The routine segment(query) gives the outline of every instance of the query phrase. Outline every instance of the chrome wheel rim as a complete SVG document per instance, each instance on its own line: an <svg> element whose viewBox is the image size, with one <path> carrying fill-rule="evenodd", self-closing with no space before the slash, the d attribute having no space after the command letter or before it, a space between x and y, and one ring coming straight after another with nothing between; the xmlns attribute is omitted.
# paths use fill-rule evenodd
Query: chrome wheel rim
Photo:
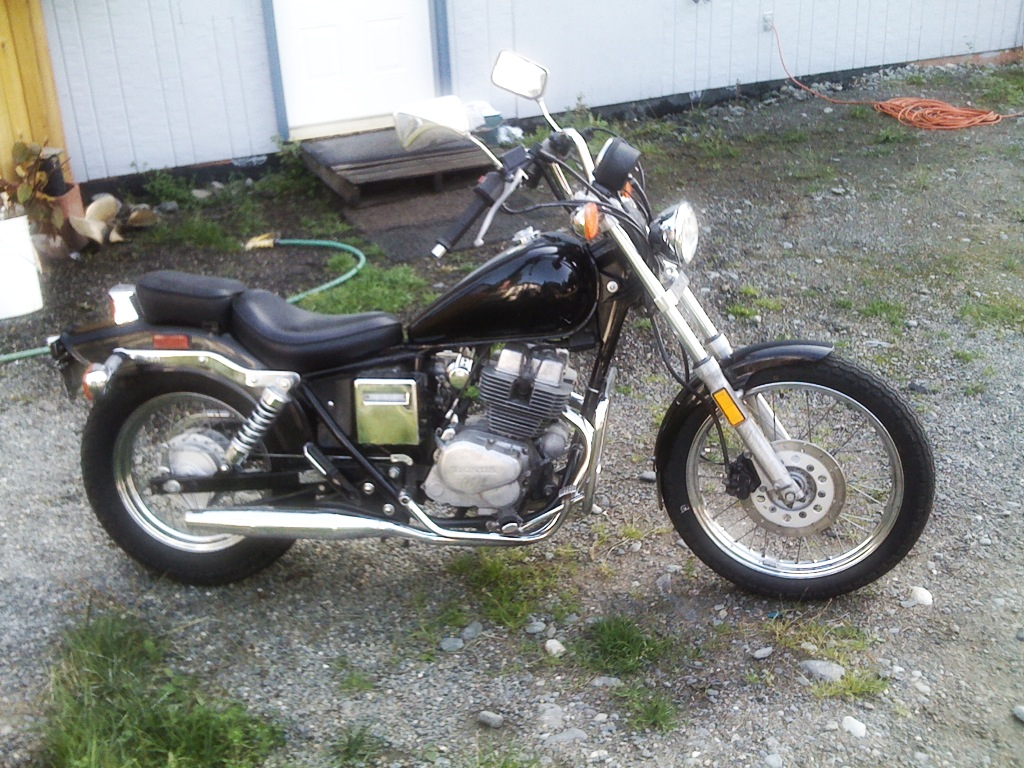
<svg viewBox="0 0 1024 768"><path fill-rule="evenodd" d="M721 438L711 417L702 424L690 448L686 469L691 506L699 525L720 551L743 566L769 576L791 579L823 578L842 572L865 560L882 545L896 521L903 500L905 481L894 440L879 420L859 402L832 388L804 382L779 382L751 389L744 398L752 412L764 413L765 402L778 419L761 425L792 475L808 493L790 509L762 485L746 501L727 495ZM744 447L730 431L725 437L730 462L740 455ZM786 433L782 434L776 425L785 425ZM821 509L813 509L817 498Z"/></svg>
<svg viewBox="0 0 1024 768"><path fill-rule="evenodd" d="M179 392L162 395L146 402L132 413L121 428L114 445L113 462L116 488L126 510L136 524L149 536L161 544L189 553L210 553L224 550L240 542L244 538L238 535L200 533L184 522L184 515L188 512L220 505L236 505L260 494L160 493L151 488L153 480L171 471L188 476L207 476L215 471L230 440L244 420L243 416L220 400L195 393ZM257 452L257 464L266 459Z"/></svg>

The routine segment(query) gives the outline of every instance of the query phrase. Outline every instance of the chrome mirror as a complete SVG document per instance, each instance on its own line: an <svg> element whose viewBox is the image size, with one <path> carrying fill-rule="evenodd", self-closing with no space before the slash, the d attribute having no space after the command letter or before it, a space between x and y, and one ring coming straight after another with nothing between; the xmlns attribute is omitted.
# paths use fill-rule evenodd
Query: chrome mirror
<svg viewBox="0 0 1024 768"><path fill-rule="evenodd" d="M451 142L453 138L470 138L470 128L465 107L457 96L444 96L415 103L394 114L396 134L403 148L434 146Z"/></svg>
<svg viewBox="0 0 1024 768"><path fill-rule="evenodd" d="M545 89L549 71L540 65L511 51L504 50L500 53L492 70L491 80L494 85L527 99L536 100L542 97Z"/></svg>

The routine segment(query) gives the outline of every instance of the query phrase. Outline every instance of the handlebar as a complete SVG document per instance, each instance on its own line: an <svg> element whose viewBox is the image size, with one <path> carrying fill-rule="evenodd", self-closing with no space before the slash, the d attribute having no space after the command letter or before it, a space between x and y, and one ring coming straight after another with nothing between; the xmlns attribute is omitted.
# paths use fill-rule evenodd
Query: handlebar
<svg viewBox="0 0 1024 768"><path fill-rule="evenodd" d="M460 216L438 240L432 252L435 257L439 257L452 248L466 233L480 216L495 204L500 197L504 187L504 181L503 174L498 171L491 171L481 178L474 188L475 195L473 200Z"/></svg>

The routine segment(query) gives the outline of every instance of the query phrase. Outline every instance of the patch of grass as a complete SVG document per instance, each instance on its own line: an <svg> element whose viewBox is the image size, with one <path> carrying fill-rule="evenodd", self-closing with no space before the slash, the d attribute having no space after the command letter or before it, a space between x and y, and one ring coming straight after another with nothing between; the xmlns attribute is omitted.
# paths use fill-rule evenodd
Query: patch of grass
<svg viewBox="0 0 1024 768"><path fill-rule="evenodd" d="M263 175L255 184L255 190L259 195L272 198L293 197L308 199L316 198L325 194L324 186L312 171L307 167L302 154L301 145L297 142L287 142L278 140L277 169Z"/></svg>
<svg viewBox="0 0 1024 768"><path fill-rule="evenodd" d="M202 201L193 196L192 191L194 184L194 180L174 175L165 170L145 172L142 186L145 195L156 203L167 202L176 202L180 207L188 209L200 206Z"/></svg>
<svg viewBox="0 0 1024 768"><path fill-rule="evenodd" d="M818 683L812 686L812 692L819 698L846 698L855 699L875 697L881 695L888 687L887 681L880 677L876 673L859 670L851 670L838 681Z"/></svg>
<svg viewBox="0 0 1024 768"><path fill-rule="evenodd" d="M995 107L1018 107L1024 104L1024 68L1017 66L1000 68L988 74L979 74L971 79L971 86L977 95L978 102Z"/></svg>
<svg viewBox="0 0 1024 768"><path fill-rule="evenodd" d="M876 115L875 110L868 106L864 105L854 105L849 108L846 113L846 117L851 120L860 121L867 121L873 119Z"/></svg>
<svg viewBox="0 0 1024 768"><path fill-rule="evenodd" d="M339 684L342 691L354 694L363 693L373 689L376 682L372 676L352 664L345 658L339 658L334 662L333 667L340 675Z"/></svg>
<svg viewBox="0 0 1024 768"><path fill-rule="evenodd" d="M847 298L837 298L832 301L834 308L842 310L851 310L854 306L853 301Z"/></svg>
<svg viewBox="0 0 1024 768"><path fill-rule="evenodd" d="M283 742L280 728L250 715L243 704L203 693L195 678L172 669L167 662L169 642L153 634L142 622L114 615L99 615L68 632L51 681L49 716L43 735L46 765L56 768L104 768L118 766L165 768L169 766L242 768L261 765L273 748Z"/></svg>
<svg viewBox="0 0 1024 768"><path fill-rule="evenodd" d="M490 751L476 755L475 760L469 768L535 768L541 764L538 759L525 757L516 752L504 749Z"/></svg>
<svg viewBox="0 0 1024 768"><path fill-rule="evenodd" d="M668 694L662 691L650 689L641 685L624 686L616 690L616 696L624 699L630 725L635 729L662 732L668 732L676 727L678 718L678 709Z"/></svg>
<svg viewBox="0 0 1024 768"><path fill-rule="evenodd" d="M638 672L664 657L669 650L670 641L651 635L630 618L622 616L610 616L599 620L590 625L581 640L580 656L586 666L597 671L613 674L630 674Z"/></svg>
<svg viewBox="0 0 1024 768"><path fill-rule="evenodd" d="M903 323L905 316L905 311L904 306L881 299L873 299L866 304L860 311L861 316L868 318L874 318L881 319L893 326L897 326Z"/></svg>
<svg viewBox="0 0 1024 768"><path fill-rule="evenodd" d="M882 127L876 134L873 143L881 145L904 144L910 144L917 143L919 139L918 135L907 128L891 120L891 123Z"/></svg>
<svg viewBox="0 0 1024 768"><path fill-rule="evenodd" d="M308 310L330 314L347 314L377 310L395 313L408 312L411 308L426 304L432 296L427 283L411 266L401 265L390 267L382 267L368 263L359 273L341 285L303 299L299 305ZM329 261L329 268L340 274L350 269L353 263L352 258L346 254L340 254Z"/></svg>
<svg viewBox="0 0 1024 768"><path fill-rule="evenodd" d="M969 350L955 350L952 355L953 360L960 363L967 364L983 358L985 356L981 352Z"/></svg>
<svg viewBox="0 0 1024 768"><path fill-rule="evenodd" d="M764 627L770 633L772 645L786 650L803 652L806 647L813 646L817 657L834 661L845 666L850 664L853 657L866 651L870 646L870 639L862 630L841 622L826 622L817 617L808 618L798 616L791 619L778 619L764 623Z"/></svg>
<svg viewBox="0 0 1024 768"><path fill-rule="evenodd" d="M172 248L189 247L226 252L236 252L241 250L241 244L237 238L231 236L220 223L204 217L198 213L187 213L172 220L163 220L155 226L142 232L137 239L152 246Z"/></svg>
<svg viewBox="0 0 1024 768"><path fill-rule="evenodd" d="M511 629L518 629L526 624L530 616L540 613L551 597L556 603L572 599L572 590L562 586L569 566L563 561L530 561L525 553L517 550L502 550L494 551L480 550L466 553L455 558L449 567L450 571L462 579L480 602L483 615L492 622Z"/></svg>
<svg viewBox="0 0 1024 768"><path fill-rule="evenodd" d="M977 326L997 326L1018 328L1024 325L1024 299L1012 294L1004 294L980 299L973 299L968 301L960 312L959 316Z"/></svg>
<svg viewBox="0 0 1024 768"><path fill-rule="evenodd" d="M387 754L389 747L387 741L373 733L367 725L344 729L340 738L331 747L331 768L361 768L365 766L378 765L380 760Z"/></svg>

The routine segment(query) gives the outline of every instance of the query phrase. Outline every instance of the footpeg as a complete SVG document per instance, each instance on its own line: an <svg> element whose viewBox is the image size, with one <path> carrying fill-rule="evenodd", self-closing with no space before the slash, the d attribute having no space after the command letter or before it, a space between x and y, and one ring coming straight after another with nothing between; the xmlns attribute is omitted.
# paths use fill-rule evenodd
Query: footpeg
<svg viewBox="0 0 1024 768"><path fill-rule="evenodd" d="M303 455L314 469L321 474L332 488L350 497L355 497L357 493L356 489L321 450L314 443L308 442L303 447Z"/></svg>

